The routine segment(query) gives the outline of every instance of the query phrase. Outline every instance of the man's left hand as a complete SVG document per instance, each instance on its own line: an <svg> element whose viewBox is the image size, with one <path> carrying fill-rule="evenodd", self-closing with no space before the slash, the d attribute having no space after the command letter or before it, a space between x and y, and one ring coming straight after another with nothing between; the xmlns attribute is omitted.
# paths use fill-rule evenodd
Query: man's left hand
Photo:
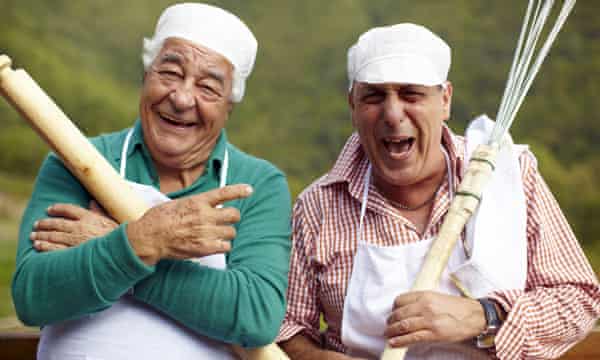
<svg viewBox="0 0 600 360"><path fill-rule="evenodd" d="M89 210L72 204L56 204L47 209L47 214L51 217L37 221L34 225L34 231L29 235L32 241L35 249L42 252L58 250L78 245L93 238L106 235L118 227L118 223L109 217L99 206L96 202L92 201Z"/></svg>
<svg viewBox="0 0 600 360"><path fill-rule="evenodd" d="M476 337L485 329L486 324L484 312L480 303L476 300L429 291L418 291L400 295L395 299L392 312L387 321L387 326L384 334L392 347L405 347L413 344L425 342L458 342Z"/></svg>

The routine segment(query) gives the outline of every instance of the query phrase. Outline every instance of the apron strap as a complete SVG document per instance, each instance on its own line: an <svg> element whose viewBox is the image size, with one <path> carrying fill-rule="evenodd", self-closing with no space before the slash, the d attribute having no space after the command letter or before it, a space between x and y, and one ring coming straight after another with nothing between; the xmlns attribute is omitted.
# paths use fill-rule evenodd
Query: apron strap
<svg viewBox="0 0 600 360"><path fill-rule="evenodd" d="M127 134L122 148L120 166L120 176L125 179L126 160L129 143L133 133L133 128L132 126Z"/></svg>

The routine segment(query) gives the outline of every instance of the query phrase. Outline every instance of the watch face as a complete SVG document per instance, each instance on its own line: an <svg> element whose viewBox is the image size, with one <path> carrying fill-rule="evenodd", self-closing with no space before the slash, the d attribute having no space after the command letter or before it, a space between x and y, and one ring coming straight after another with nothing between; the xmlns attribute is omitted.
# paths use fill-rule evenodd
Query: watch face
<svg viewBox="0 0 600 360"><path fill-rule="evenodd" d="M476 339L476 346L481 349L487 349L491 348L495 346L495 336L493 335L478 335Z"/></svg>

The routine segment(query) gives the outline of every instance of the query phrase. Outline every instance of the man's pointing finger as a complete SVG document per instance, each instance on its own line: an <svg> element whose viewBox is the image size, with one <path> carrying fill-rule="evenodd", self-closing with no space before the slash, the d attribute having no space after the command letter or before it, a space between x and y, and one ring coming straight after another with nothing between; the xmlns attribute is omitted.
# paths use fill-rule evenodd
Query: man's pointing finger
<svg viewBox="0 0 600 360"><path fill-rule="evenodd" d="M212 206L216 206L225 202L238 199L245 198L251 195L254 189L249 185L245 184L237 184L235 185L230 185L220 188L216 189L197 195L200 198L202 198Z"/></svg>

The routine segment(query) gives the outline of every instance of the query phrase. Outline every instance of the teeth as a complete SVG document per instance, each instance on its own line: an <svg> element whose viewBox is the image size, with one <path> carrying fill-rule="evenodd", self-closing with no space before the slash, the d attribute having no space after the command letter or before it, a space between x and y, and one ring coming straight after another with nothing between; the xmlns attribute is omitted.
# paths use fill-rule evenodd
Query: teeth
<svg viewBox="0 0 600 360"><path fill-rule="evenodd" d="M392 140L384 141L384 145L385 145L389 152L399 154L409 151L413 142L412 139L408 138L410 139L398 140Z"/></svg>
<svg viewBox="0 0 600 360"><path fill-rule="evenodd" d="M166 121L175 125L185 127L190 127L194 125L193 123L186 124L186 123L179 122L179 121L163 114L160 114L160 117L164 119Z"/></svg>

